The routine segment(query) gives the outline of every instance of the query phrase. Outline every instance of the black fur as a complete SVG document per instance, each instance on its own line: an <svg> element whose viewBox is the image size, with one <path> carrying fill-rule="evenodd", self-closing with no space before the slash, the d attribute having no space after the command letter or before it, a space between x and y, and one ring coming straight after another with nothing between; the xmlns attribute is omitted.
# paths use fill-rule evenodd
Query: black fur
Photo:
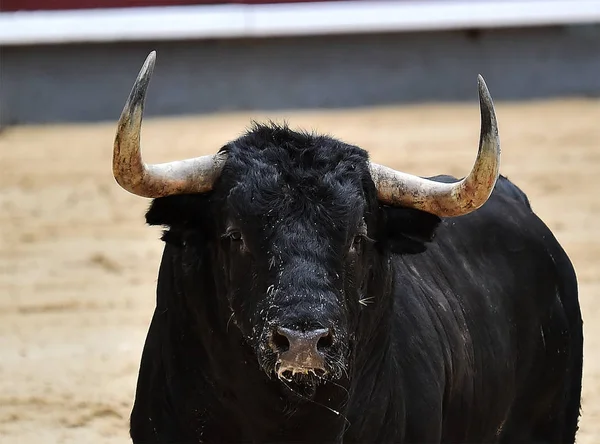
<svg viewBox="0 0 600 444"><path fill-rule="evenodd" d="M147 223L167 226L163 239L166 243L158 278L157 305L143 353L130 428L134 443L260 442L429 443L573 443L577 427L581 387L582 329L575 273L567 256L550 231L532 211L524 193L502 176L489 200L478 212L446 220L420 211L379 205L368 169L367 152L329 137L291 131L288 127L255 125L247 134L224 147L229 159L213 191L203 196L173 196L154 200L147 214ZM275 357L266 340L275 325L334 328L334 341L327 350L328 377L280 382L274 375ZM442 175L434 180L454 180Z"/></svg>

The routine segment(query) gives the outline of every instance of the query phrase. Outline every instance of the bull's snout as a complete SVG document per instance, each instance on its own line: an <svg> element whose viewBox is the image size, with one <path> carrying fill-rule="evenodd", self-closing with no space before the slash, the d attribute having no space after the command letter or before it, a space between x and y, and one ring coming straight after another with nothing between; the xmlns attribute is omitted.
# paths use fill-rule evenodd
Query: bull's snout
<svg viewBox="0 0 600 444"><path fill-rule="evenodd" d="M296 375L294 374L326 373L325 360L325 353L333 342L333 336L330 329L324 328L305 331L282 327L276 327L272 334L270 341L271 348L278 356L276 371L279 378Z"/></svg>

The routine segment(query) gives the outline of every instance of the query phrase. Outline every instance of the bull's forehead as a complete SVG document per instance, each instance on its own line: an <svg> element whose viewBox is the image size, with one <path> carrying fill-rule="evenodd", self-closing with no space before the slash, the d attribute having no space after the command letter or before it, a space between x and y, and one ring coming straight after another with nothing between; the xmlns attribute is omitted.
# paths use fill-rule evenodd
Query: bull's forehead
<svg viewBox="0 0 600 444"><path fill-rule="evenodd" d="M368 172L366 153L361 149L327 137L309 135L275 127L260 127L228 146L228 162L223 174L230 189L228 198L230 205L241 213L257 215L278 213L279 216L300 211L311 211L336 219L347 217L362 210L364 198L363 182Z"/></svg>
<svg viewBox="0 0 600 444"><path fill-rule="evenodd" d="M315 171L299 168L291 168L274 164L272 168L262 168L258 171L250 168L240 172L232 183L227 198L228 204L236 216L243 218L257 217L278 224L283 222L301 232L308 231L313 224L340 227L357 223L362 217L366 202L361 179L355 174L344 174L334 169L327 171Z"/></svg>

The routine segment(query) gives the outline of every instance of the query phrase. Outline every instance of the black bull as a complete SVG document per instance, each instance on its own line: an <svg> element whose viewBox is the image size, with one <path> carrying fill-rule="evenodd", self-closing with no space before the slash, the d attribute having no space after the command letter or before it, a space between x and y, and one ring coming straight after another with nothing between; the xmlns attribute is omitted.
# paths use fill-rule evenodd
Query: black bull
<svg viewBox="0 0 600 444"><path fill-rule="evenodd" d="M284 127L258 126L225 147L229 158L212 192L155 198L147 215L148 224L167 226L163 238L166 243L158 277L157 303L144 348L131 423L131 435L135 443L259 442L432 443L574 443L578 423L581 389L583 336L576 277L571 262L549 229L533 212L524 193L504 177L500 177L488 202L479 209L465 216L441 219L424 211L380 205L368 171L365 151L327 137L296 133ZM277 357L292 349L315 369L296 374L293 364L284 372Z"/></svg>

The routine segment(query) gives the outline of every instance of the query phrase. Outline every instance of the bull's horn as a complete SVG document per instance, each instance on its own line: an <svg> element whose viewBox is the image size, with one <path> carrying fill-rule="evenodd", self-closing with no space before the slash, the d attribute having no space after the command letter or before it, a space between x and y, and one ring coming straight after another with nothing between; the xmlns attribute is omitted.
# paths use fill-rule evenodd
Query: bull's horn
<svg viewBox="0 0 600 444"><path fill-rule="evenodd" d="M113 159L113 173L116 180L121 187L130 192L139 196L153 198L176 194L193 193L201 193L209 191L220 174L225 161L225 156L220 154L203 156L185 160L159 164L147 164L142 160L140 144L140 135L146 91L155 65L156 52L152 51L148 56L137 77L120 117L114 144Z"/></svg>
<svg viewBox="0 0 600 444"><path fill-rule="evenodd" d="M481 128L478 154L474 165L469 175L460 181L452 183L442 183L400 172L384 166L372 163L370 167L372 178L377 188L379 200L385 204L403 206L418 209L443 217L450 217L468 214L482 206L490 196L499 175L500 147L497 125L493 102L483 78L479 74L478 83L481 118Z"/></svg>

